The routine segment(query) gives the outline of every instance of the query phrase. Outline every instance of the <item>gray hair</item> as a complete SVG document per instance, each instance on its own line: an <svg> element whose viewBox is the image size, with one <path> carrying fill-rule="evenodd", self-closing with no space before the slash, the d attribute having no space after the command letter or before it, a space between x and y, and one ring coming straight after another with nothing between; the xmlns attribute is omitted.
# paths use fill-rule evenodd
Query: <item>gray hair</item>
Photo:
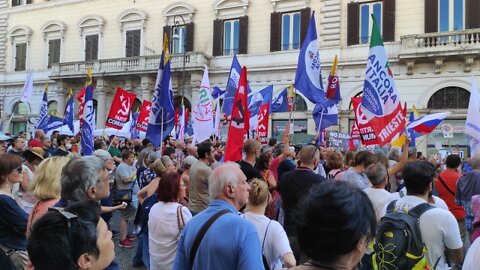
<svg viewBox="0 0 480 270"><path fill-rule="evenodd" d="M161 154L157 152L151 152L148 156L148 160L151 165L155 160L156 160L161 158Z"/></svg>
<svg viewBox="0 0 480 270"><path fill-rule="evenodd" d="M219 197L223 192L224 187L228 185L235 187L237 186L238 179L238 175L235 173L235 169L239 169L241 167L237 163L231 162L227 162L217 167L216 167L210 175L208 180L208 184L209 194L211 199L215 199Z"/></svg>
<svg viewBox="0 0 480 270"><path fill-rule="evenodd" d="M393 147L389 150L388 155L388 159L391 160L398 160L400 156L400 149L397 147Z"/></svg>
<svg viewBox="0 0 480 270"><path fill-rule="evenodd" d="M148 157L152 151L151 149L147 148L146 148L142 150L138 155L137 161L140 162L139 165L140 166L147 167L147 165L145 163L145 159L148 158Z"/></svg>
<svg viewBox="0 0 480 270"><path fill-rule="evenodd" d="M384 165L380 163L374 163L366 168L365 173L368 178L372 184L374 186L378 185L385 181L387 175L387 171Z"/></svg>
<svg viewBox="0 0 480 270"><path fill-rule="evenodd" d="M61 176L61 197L65 202L69 201L73 202L82 201L89 198L87 191L90 187L99 186L99 176L101 171L104 170L104 164L101 159L95 156L84 156L70 160L64 167Z"/></svg>

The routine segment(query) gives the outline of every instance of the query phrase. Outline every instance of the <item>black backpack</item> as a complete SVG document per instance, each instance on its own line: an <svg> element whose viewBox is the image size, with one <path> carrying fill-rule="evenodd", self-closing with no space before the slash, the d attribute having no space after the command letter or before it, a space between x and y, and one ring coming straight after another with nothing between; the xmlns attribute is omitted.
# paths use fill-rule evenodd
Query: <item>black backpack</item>
<svg viewBox="0 0 480 270"><path fill-rule="evenodd" d="M419 219L422 214L428 210L434 207L427 203L420 204L409 210L408 213L395 211L395 207L396 201L392 201L388 206L386 215L382 218L377 227L375 238L375 242L373 246L374 253L372 258L374 269L388 270L393 269L432 269L425 256L427 250L422 238L419 226Z"/></svg>

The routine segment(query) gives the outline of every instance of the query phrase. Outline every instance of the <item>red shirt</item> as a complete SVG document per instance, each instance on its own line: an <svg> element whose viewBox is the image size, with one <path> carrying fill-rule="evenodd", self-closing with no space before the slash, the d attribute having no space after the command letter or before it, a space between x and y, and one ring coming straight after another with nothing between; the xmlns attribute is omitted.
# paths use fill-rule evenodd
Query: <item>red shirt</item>
<svg viewBox="0 0 480 270"><path fill-rule="evenodd" d="M463 220L466 214L462 206L455 203L455 195L449 192L445 186L436 178L435 186L438 191L440 199L441 197L445 201L450 211L455 217L458 220ZM461 174L455 171L450 170L446 170L439 175L451 191L456 192L456 185L458 180L461 176Z"/></svg>
<svg viewBox="0 0 480 270"><path fill-rule="evenodd" d="M43 144L38 140L34 138L35 139L31 139L28 143L28 147L30 148L37 147L43 147Z"/></svg>
<svg viewBox="0 0 480 270"><path fill-rule="evenodd" d="M279 178L278 180L278 167L280 163L280 159L281 158L277 157L275 158L271 161L271 165L270 169L276 181L278 182Z"/></svg>

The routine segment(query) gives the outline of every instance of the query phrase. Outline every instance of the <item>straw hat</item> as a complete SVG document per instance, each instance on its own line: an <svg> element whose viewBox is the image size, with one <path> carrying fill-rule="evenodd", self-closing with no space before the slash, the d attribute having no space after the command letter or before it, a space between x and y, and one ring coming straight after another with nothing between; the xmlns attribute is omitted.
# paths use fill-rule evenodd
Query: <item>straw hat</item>
<svg viewBox="0 0 480 270"><path fill-rule="evenodd" d="M38 147L35 147L27 149L26 148L25 152L29 152L37 157L42 160L44 159L45 152L42 148Z"/></svg>

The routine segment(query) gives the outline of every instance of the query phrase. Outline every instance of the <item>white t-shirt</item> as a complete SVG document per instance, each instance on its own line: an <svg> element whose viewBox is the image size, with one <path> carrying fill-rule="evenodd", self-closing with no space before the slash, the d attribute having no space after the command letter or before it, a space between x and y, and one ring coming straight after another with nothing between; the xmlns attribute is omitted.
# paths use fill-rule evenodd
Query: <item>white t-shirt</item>
<svg viewBox="0 0 480 270"><path fill-rule="evenodd" d="M286 233L282 226L276 221L270 219L263 215L258 214L250 212L246 212L244 215L246 219L253 223L256 228L259 238L261 246L262 245L267 227L268 225L268 230L266 234L265 242L263 252L269 264L270 269L282 269L283 265L282 260L282 256L287 253L292 252Z"/></svg>
<svg viewBox="0 0 480 270"><path fill-rule="evenodd" d="M449 269L446 264L444 253L445 247L452 249L457 249L463 246L457 222L454 216L447 210L437 207L427 211L420 217L419 221L422 238L427 248L427 259L433 267L439 258L441 258L437 265L436 269L440 270ZM403 209L410 209L426 201L416 196L411 196L407 195L397 200L396 205L395 204L397 211L403 211ZM385 215L386 207L381 214Z"/></svg>
<svg viewBox="0 0 480 270"><path fill-rule="evenodd" d="M177 220L177 209L180 204L171 202L171 203L158 202L150 209L148 225L149 235L150 269L172 269L174 260L176 255L177 243L180 233ZM187 207L182 207L182 213L185 223L186 223L193 217Z"/></svg>
<svg viewBox="0 0 480 270"><path fill-rule="evenodd" d="M479 261L480 255L480 238L477 238L472 244L468 250L468 251L465 258L462 269L465 270L480 270L480 265Z"/></svg>
<svg viewBox="0 0 480 270"><path fill-rule="evenodd" d="M401 197L399 192L394 192L396 193L391 193L389 197L387 198L387 202L384 208L383 209L381 217L383 217L386 212L386 208L390 202L394 201L395 200L399 200ZM434 201L434 205L437 207L448 211L449 210L447 205L444 200L437 196L433 195L432 194ZM406 188L405 187L400 191L403 192L404 196L406 196L407 192Z"/></svg>
<svg viewBox="0 0 480 270"><path fill-rule="evenodd" d="M382 210L387 207L386 206L388 197L389 199L390 193L384 189L375 188L369 187L368 187L363 190L367 195L371 201L374 207L377 219L378 222L382 216Z"/></svg>

